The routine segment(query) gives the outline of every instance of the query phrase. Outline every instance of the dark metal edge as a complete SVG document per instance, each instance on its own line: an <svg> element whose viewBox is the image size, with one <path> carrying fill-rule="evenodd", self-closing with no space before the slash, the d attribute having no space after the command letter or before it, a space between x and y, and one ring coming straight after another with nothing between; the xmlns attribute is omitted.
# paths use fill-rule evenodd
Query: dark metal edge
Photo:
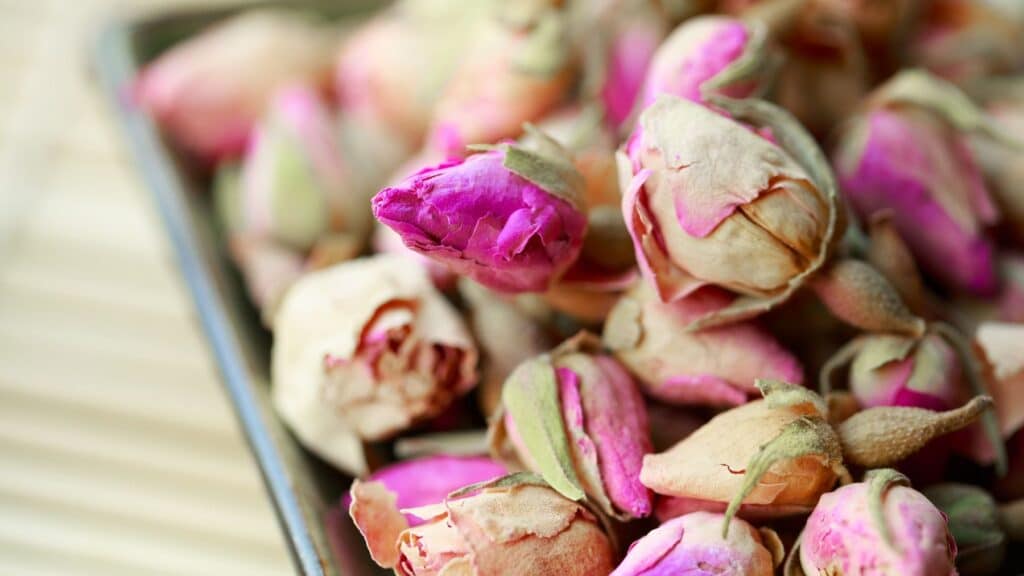
<svg viewBox="0 0 1024 576"><path fill-rule="evenodd" d="M272 496L279 522L284 530L296 566L307 576L326 576L335 572L318 551L284 461L284 457L273 439L268 422L254 393L254 387L242 347L227 311L227 305L215 285L209 264L204 261L191 216L184 202L184 184L172 161L162 148L159 132L148 117L125 102L130 84L138 68L131 51L132 22L119 21L108 24L102 31L94 51L94 62L104 90L130 143L130 152L152 194L176 253L179 266L192 294L199 318L215 354L223 379L248 442L258 462L265 486Z"/></svg>

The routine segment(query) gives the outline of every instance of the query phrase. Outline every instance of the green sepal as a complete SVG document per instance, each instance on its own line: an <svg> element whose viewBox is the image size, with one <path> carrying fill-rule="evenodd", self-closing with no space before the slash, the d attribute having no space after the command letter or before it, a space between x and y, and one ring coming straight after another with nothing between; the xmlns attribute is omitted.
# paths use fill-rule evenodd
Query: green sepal
<svg viewBox="0 0 1024 576"><path fill-rule="evenodd" d="M707 99L710 95L722 92L732 86L746 82L754 81L773 72L768 50L768 43L769 37L767 27L760 23L754 22L745 24L749 38L740 57L736 59L710 79L701 84L700 89L703 97Z"/></svg>
<svg viewBox="0 0 1024 576"><path fill-rule="evenodd" d="M242 212L241 185L241 167L236 163L223 163L217 169L213 183L214 207L218 222L222 230L228 234L242 231L244 227L244 216Z"/></svg>
<svg viewBox="0 0 1024 576"><path fill-rule="evenodd" d="M536 466L541 477L554 489L567 498L576 501L584 499L585 494L577 475L572 461L568 438L563 421L556 373L549 357L545 355L524 362L510 375L503 388L502 397L504 408L514 423L525 449Z"/></svg>
<svg viewBox="0 0 1024 576"><path fill-rule="evenodd" d="M820 416L825 417L828 413L825 401L819 394L803 386L776 380L758 379L754 384L761 393L769 407L774 408L794 407L805 404L809 404L813 406Z"/></svg>
<svg viewBox="0 0 1024 576"><path fill-rule="evenodd" d="M566 66L569 56L569 47L567 23L564 14L556 10L548 9L537 15L525 41L513 57L511 64L524 73L545 76L552 76L558 73Z"/></svg>
<svg viewBox="0 0 1024 576"><path fill-rule="evenodd" d="M448 494L445 500L453 500L469 496L488 489L503 489L514 488L522 486L534 486L549 487L549 484L540 476L532 472L517 472L493 479L468 485L458 489Z"/></svg>
<svg viewBox="0 0 1024 576"><path fill-rule="evenodd" d="M868 485L868 505L874 524L882 539L890 549L899 554L899 552L885 518L884 503L885 492L894 485L910 486L910 481L906 476L893 469L878 469L868 471L866 475L866 481Z"/></svg>
<svg viewBox="0 0 1024 576"><path fill-rule="evenodd" d="M270 199L271 226L275 237L283 243L301 250L307 249L327 230L329 223L329 209L324 191L314 172L312 165L297 143L281 132L268 135L268 149L264 152L271 154L274 163L271 184Z"/></svg>
<svg viewBox="0 0 1024 576"><path fill-rule="evenodd" d="M737 513L743 501L764 475L775 463L811 455L821 455L825 460L827 466L833 470L842 481L848 481L849 475L842 463L842 452L838 437L830 425L819 417L800 416L785 426L775 438L763 445L747 464L742 486L729 502L723 523L722 536L726 539L731 520Z"/></svg>
<svg viewBox="0 0 1024 576"><path fill-rule="evenodd" d="M505 151L504 167L553 195L568 202L575 208L582 211L585 207L583 192L584 185L583 178L572 162L570 154L552 138L530 124L525 124L524 129L530 138L530 147L514 144L505 144L498 146Z"/></svg>

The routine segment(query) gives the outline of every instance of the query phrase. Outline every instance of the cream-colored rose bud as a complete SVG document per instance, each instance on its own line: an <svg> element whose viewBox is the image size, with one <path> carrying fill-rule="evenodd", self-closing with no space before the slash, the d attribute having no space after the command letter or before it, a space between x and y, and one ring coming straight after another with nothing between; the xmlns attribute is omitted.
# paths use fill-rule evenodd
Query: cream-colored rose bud
<svg viewBox="0 0 1024 576"><path fill-rule="evenodd" d="M755 126L768 129L779 144L733 119L727 118L703 106L682 99L663 96L641 114L639 125L620 156L620 176L624 181L623 214L634 243L642 273L655 285L663 302L678 300L703 286L716 285L758 301L738 304L764 310L787 296L822 264L835 229L836 214L830 174L812 140L786 113L765 102L715 100L733 114L748 114Z"/></svg>
<svg viewBox="0 0 1024 576"><path fill-rule="evenodd" d="M304 445L343 470L357 475L366 471L360 441L385 439L445 409L452 401L475 385L477 352L465 325L453 307L434 289L425 271L399 256L378 256L349 262L304 276L289 289L275 318L272 358L273 395L276 408Z"/></svg>

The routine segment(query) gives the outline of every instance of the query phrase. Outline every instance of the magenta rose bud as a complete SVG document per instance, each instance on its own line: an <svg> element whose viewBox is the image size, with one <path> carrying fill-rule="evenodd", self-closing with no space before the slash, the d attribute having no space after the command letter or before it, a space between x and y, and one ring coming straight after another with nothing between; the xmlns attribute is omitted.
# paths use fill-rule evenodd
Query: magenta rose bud
<svg viewBox="0 0 1024 576"><path fill-rule="evenodd" d="M553 352L524 362L506 380L502 397L504 416L494 421L490 435L495 452L505 453L507 439L520 463L542 475L554 488L567 497L578 501L587 495L608 514L624 519L644 517L652 511L651 494L639 479L644 455L652 451L644 402L629 373L612 357L579 350L597 346L584 335L567 342Z"/></svg>
<svg viewBox="0 0 1024 576"><path fill-rule="evenodd" d="M929 110L911 105L888 105L882 91L867 113L853 120L841 141L834 162L842 190L860 216L866 220L879 211L890 211L892 223L926 273L949 289L979 295L991 295L997 288L992 244L985 232L998 215L963 133Z"/></svg>
<svg viewBox="0 0 1024 576"><path fill-rule="evenodd" d="M662 94L673 95L699 103L704 101L703 86L742 57L751 45L753 36L751 30L740 20L723 16L699 16L686 21L673 31L654 55L643 88L642 102L645 107L651 104ZM756 87L756 83L746 80L723 92L727 95L739 98L749 96Z"/></svg>
<svg viewBox="0 0 1024 576"><path fill-rule="evenodd" d="M153 115L181 146L203 159L213 161L240 154L244 149L254 122L259 119L272 95L279 87L298 81L320 83L329 72L331 48L336 40L334 32L292 12L260 10L248 12L227 20L168 50L143 70L134 87L134 96L139 105Z"/></svg>
<svg viewBox="0 0 1024 576"><path fill-rule="evenodd" d="M656 576L730 574L749 576L771 576L784 553L777 535L769 529L758 530L743 520L734 520L727 537L721 536L725 515L708 512L696 512L667 521L634 543L621 563L610 576Z"/></svg>
<svg viewBox="0 0 1024 576"><path fill-rule="evenodd" d="M456 272L467 276L493 289L506 292L544 291L574 262L580 252L587 225L586 215L582 207L582 179L559 149L552 155L528 151L514 145L504 145L499 148L473 155L463 160L452 160L419 171L397 185L381 190L372 201L374 215L384 224L396 231L409 248L446 265Z"/></svg>
<svg viewBox="0 0 1024 576"><path fill-rule="evenodd" d="M924 495L906 485L880 485L886 474L897 477L891 470L886 470L864 482L846 485L823 496L808 519L800 542L799 561L805 574L858 574L878 576L953 576L957 573L954 563L957 551L945 517Z"/></svg>
<svg viewBox="0 0 1024 576"><path fill-rule="evenodd" d="M379 482L396 496L396 505L399 511L428 505L442 501L451 493L465 486L491 480L505 475L507 472L504 466L487 457L438 455L394 463L371 474L366 480ZM404 514L409 526L416 526L423 522L413 514ZM346 495L346 508L351 499L350 495Z"/></svg>

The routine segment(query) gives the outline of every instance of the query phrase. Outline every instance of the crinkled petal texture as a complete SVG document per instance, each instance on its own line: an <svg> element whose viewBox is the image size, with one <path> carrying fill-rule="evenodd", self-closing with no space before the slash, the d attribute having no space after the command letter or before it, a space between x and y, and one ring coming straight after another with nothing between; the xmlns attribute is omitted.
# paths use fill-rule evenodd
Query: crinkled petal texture
<svg viewBox="0 0 1024 576"><path fill-rule="evenodd" d="M757 400L721 413L695 432L665 452L645 456L640 481L657 494L673 497L669 506L658 510L658 516L664 519L672 514L685 513L699 510L724 511L728 502L741 488L749 461L765 443L776 437L784 427L800 417L812 414L814 409L806 405L770 408L764 400ZM772 465L744 500L740 512L741 517L771 517L806 512L813 508L819 496L831 488L838 476L829 468L824 455L811 454L794 459L782 460Z"/></svg>
<svg viewBox="0 0 1024 576"><path fill-rule="evenodd" d="M895 548L888 546L879 531L872 514L868 483L858 483L845 486L823 496L808 520L804 530L800 550L800 562L805 574L843 574L849 576L951 576L957 574L955 567L956 546L948 530L945 516L922 494L909 487L892 485L883 495L883 515Z"/></svg>
<svg viewBox="0 0 1024 576"><path fill-rule="evenodd" d="M262 10L247 12L172 48L143 71L134 88L135 98L183 147L205 159L214 160L236 155L243 151L253 124L260 116L275 89L295 81L319 82L329 71L333 34L306 19L289 13Z"/></svg>
<svg viewBox="0 0 1024 576"><path fill-rule="evenodd" d="M306 447L348 472L365 473L360 441L385 439L441 411L475 384L477 353L464 323L452 306L433 287L425 272L399 256L378 256L352 261L304 276L287 292L274 323L274 344L272 352L273 398L279 413Z"/></svg>
<svg viewBox="0 0 1024 576"><path fill-rule="evenodd" d="M979 326L976 333L975 344L985 361L988 380L988 391L994 399L994 406L1002 435L1007 441L1024 426L1024 325L1011 323L987 322ZM971 432L966 451L979 462L990 463L996 458L990 441L976 426Z"/></svg>
<svg viewBox="0 0 1024 576"><path fill-rule="evenodd" d="M487 457L439 455L399 462L378 470L369 476L367 480L380 482L397 496L395 505L401 510L416 508L443 501L449 494L465 486L492 480L505 475L507 471L503 465ZM423 522L413 514L406 514L406 519L411 527Z"/></svg>
<svg viewBox="0 0 1024 576"><path fill-rule="evenodd" d="M835 164L841 187L863 219L883 210L891 211L893 223L926 273L950 289L980 295L991 295L997 288L992 245L984 230L997 219L997 213L969 150L959 135L940 121L924 112L911 109L892 110L878 109L859 121L843 140Z"/></svg>
<svg viewBox="0 0 1024 576"><path fill-rule="evenodd" d="M961 368L955 352L942 338L934 334L929 334L920 340L888 335L871 335L852 362L849 381L850 389L862 407L893 406L907 406L939 411L951 409L962 403L963 383L961 377Z"/></svg>
<svg viewBox="0 0 1024 576"><path fill-rule="evenodd" d="M779 293L814 265L826 248L825 239L831 207L822 193L812 184L804 170L784 150L740 124L697 104L663 95L641 115L640 126L627 145L628 161L620 156L620 175L632 180L623 183L623 212L642 272L655 285L663 302L676 300L707 284L717 285L746 295L767 296Z"/></svg>
<svg viewBox="0 0 1024 576"><path fill-rule="evenodd" d="M610 314L605 326L604 341L619 359L641 383L647 394L665 402L681 405L735 406L746 402L749 396L757 394L755 380L764 378L796 383L804 381L801 363L776 341L770 333L754 322L742 322L694 332L687 331L686 326L697 318L728 306L733 298L721 290L709 286L672 303L662 303L653 288L645 283L638 283L617 304Z"/></svg>
<svg viewBox="0 0 1024 576"><path fill-rule="evenodd" d="M599 526L596 518L579 505L562 497L546 486L525 485L508 488L491 488L470 496L447 500L444 504L416 511L428 516L428 522L403 532L398 541L399 556L396 573L406 576L448 576L452 575L497 576L508 574L528 574L542 576L589 576L609 573L613 566L613 554L610 542Z"/></svg>
<svg viewBox="0 0 1024 576"><path fill-rule="evenodd" d="M509 292L544 291L579 255L586 226L586 216L568 202L503 167L503 151L491 151L421 170L397 186L383 189L373 200L374 215L383 223L397 232L408 247L448 266L455 271L496 290Z"/></svg>
<svg viewBox="0 0 1024 576"><path fill-rule="evenodd" d="M625 558L610 576L770 576L775 572L772 554L762 543L761 536L754 527L742 520L733 520L727 539L721 536L724 515L704 512L697 512L667 521L633 544Z"/></svg>
<svg viewBox="0 0 1024 576"><path fill-rule="evenodd" d="M673 95L696 102L703 102L702 85L720 73L743 55L751 34L741 21L723 16L699 16L685 21L661 44L654 56L643 89L643 106L651 105L661 94ZM739 98L748 96L754 89L749 83L726 92L731 96Z"/></svg>
<svg viewBox="0 0 1024 576"><path fill-rule="evenodd" d="M555 364L563 415L570 443L570 451L579 475L585 483L591 484L588 494L600 489L615 508L634 518L646 517L652 511L651 493L639 481L643 457L652 451L645 405L632 378L618 362L609 356L590 356L576 352L556 360Z"/></svg>

